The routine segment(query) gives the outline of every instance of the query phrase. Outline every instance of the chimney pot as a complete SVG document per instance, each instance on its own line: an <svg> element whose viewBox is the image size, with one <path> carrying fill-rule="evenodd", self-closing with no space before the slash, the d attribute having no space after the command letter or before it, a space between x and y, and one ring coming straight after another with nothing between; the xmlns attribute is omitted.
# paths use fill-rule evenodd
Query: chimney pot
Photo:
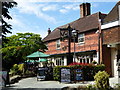
<svg viewBox="0 0 120 90"><path fill-rule="evenodd" d="M91 6L90 3L82 3L80 6L80 16L81 18L87 16L91 14L90 7Z"/></svg>
<svg viewBox="0 0 120 90"><path fill-rule="evenodd" d="M48 30L48 36L51 32L50 28L49 27Z"/></svg>

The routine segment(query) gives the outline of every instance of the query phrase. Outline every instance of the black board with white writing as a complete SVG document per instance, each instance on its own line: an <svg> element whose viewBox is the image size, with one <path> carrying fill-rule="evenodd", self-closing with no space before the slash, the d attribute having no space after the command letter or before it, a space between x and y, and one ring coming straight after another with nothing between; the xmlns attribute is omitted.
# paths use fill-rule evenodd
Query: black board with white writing
<svg viewBox="0 0 120 90"><path fill-rule="evenodd" d="M61 68L60 71L60 82L64 82L69 83L71 82L71 69L69 68Z"/></svg>

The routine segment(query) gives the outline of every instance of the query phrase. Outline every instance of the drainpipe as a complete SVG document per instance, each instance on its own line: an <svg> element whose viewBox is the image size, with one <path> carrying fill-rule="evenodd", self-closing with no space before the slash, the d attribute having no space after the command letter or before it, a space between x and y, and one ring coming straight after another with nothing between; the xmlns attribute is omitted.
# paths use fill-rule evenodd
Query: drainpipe
<svg viewBox="0 0 120 90"><path fill-rule="evenodd" d="M98 42L99 46L99 64L101 64L103 60L102 53L103 53L102 50L102 42L103 44L102 36L101 23L101 19L99 19L99 44Z"/></svg>

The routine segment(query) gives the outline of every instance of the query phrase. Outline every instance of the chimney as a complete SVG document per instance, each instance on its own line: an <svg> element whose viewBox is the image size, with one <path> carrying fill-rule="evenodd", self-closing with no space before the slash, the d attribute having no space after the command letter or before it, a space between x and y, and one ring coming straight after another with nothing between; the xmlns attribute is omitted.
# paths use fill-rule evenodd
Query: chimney
<svg viewBox="0 0 120 90"><path fill-rule="evenodd" d="M51 32L50 28L49 27L48 30L48 36Z"/></svg>
<svg viewBox="0 0 120 90"><path fill-rule="evenodd" d="M82 3L80 6L80 17L82 18L91 14L90 7L91 6L90 3Z"/></svg>

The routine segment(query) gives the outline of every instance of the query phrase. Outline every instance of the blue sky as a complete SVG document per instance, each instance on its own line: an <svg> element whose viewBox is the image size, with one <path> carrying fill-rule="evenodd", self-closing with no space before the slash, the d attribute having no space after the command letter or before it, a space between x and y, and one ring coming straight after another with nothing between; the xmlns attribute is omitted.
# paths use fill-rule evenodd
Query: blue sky
<svg viewBox="0 0 120 90"><path fill-rule="evenodd" d="M10 13L13 19L8 21L8 22L12 24L12 34L8 34L8 36L18 33L23 33L28 32L33 33L40 34L43 39L47 34L47 31L49 27L52 31L53 30L57 27L68 23L78 19L79 17L80 19L80 12L79 5L85 0L82 0L82 2L64 2L64 0L63 1L63 2L30 2L23 0L15 0L18 4L17 6L10 10ZM109 13L112 8L114 7L117 2L118 1L113 1L115 2L90 2L91 4L91 13L95 13L101 11L99 12L105 13Z"/></svg>

